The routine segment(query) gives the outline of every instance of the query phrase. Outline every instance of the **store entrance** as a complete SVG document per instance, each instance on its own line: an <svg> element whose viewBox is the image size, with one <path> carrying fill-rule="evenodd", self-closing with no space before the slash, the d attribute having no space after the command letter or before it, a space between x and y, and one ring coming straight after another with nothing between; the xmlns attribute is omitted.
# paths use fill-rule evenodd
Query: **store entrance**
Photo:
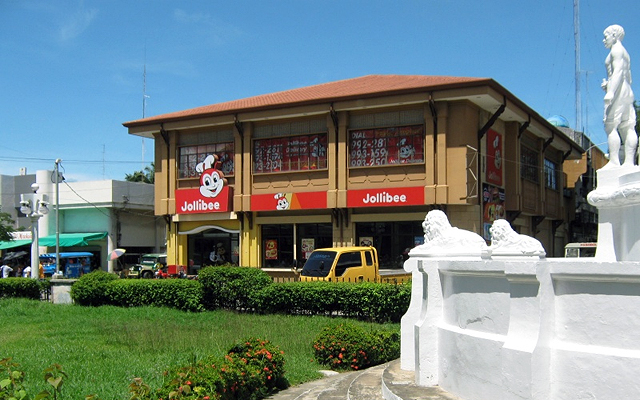
<svg viewBox="0 0 640 400"><path fill-rule="evenodd" d="M188 242L188 255L189 261L188 274L196 274L199 269L206 266L231 264L235 265L239 265L239 234L234 232L228 232L225 230L213 228L197 234L189 235Z"/></svg>

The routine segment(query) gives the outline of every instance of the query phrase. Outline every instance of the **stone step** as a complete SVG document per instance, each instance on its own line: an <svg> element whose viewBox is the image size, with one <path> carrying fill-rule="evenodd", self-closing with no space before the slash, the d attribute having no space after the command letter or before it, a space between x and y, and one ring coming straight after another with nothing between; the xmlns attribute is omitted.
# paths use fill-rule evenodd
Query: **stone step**
<svg viewBox="0 0 640 400"><path fill-rule="evenodd" d="M389 363L369 368L362 371L355 371L331 374L321 379L299 385L277 393L267 399L272 400L462 400L457 397L447 393L438 387L419 387L414 383L414 373L410 371L404 371L400 369L400 360L395 360Z"/></svg>
<svg viewBox="0 0 640 400"><path fill-rule="evenodd" d="M383 396L384 400L461 400L461 399L446 392L437 386L427 387L420 387L415 384L415 373L412 371L405 371L400 368L400 359L387 363L381 377L382 381L381 383Z"/></svg>

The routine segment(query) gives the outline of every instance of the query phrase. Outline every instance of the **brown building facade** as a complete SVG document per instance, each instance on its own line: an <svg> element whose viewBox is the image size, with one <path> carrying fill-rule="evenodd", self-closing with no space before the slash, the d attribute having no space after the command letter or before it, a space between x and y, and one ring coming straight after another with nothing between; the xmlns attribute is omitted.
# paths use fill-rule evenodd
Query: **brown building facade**
<svg viewBox="0 0 640 400"><path fill-rule="evenodd" d="M130 134L155 139L155 213L166 217L168 264L190 265L191 270L225 260L245 266L282 267L300 265L314 248L372 243L378 250L384 267L400 267L406 251L423 241L422 222L429 209L443 209L454 226L478 232L488 238L488 227L495 218L507 218L517 231L537 237L550 255L561 255L566 238L567 213L563 202L563 162L581 157L582 148L492 79L426 76L371 75L165 114L125 123Z"/></svg>

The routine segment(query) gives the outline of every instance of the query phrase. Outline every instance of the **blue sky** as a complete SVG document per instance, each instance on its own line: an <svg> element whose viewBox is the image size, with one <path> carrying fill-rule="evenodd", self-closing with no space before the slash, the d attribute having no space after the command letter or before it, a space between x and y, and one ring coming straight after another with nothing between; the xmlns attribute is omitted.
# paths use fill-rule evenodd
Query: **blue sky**
<svg viewBox="0 0 640 400"><path fill-rule="evenodd" d="M67 180L123 179L125 174L139 170L153 160L153 141L129 135L121 123L143 117L143 71L146 64L146 117L231 100L371 74L409 74L484 77L493 78L544 117L561 114L575 125L573 0L421 0L341 0L222 1L214 0L171 1L159 0L0 0L0 174L17 175L21 166L30 172L53 168L55 158L61 158ZM581 0L581 72L583 128L597 144L607 140L602 127L602 91L599 84L605 76L602 32L609 24L621 24L627 32L624 43L633 61L640 56L640 20L636 0Z"/></svg>

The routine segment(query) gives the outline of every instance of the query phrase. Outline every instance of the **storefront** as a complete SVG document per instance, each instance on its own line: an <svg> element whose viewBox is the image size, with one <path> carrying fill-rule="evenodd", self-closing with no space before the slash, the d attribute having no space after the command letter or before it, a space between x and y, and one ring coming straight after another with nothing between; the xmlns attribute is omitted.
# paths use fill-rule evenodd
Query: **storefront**
<svg viewBox="0 0 640 400"><path fill-rule="evenodd" d="M384 268L399 268L411 249L425 240L421 224L429 209L444 209L453 225L484 234L495 218L506 218L522 233L538 232L544 246L552 246L550 238L561 235L564 203L558 196L562 188L562 161L579 157L581 148L492 79L420 76L372 75L166 114L125 123L131 134L155 139L156 215L163 215L168 222L168 260L190 266L192 270L223 261L245 266L279 268L301 267L310 252L317 248L354 245L375 245ZM529 166L545 168L538 181L527 175ZM504 169L504 154L509 153L509 162L522 162L525 167Z"/></svg>

